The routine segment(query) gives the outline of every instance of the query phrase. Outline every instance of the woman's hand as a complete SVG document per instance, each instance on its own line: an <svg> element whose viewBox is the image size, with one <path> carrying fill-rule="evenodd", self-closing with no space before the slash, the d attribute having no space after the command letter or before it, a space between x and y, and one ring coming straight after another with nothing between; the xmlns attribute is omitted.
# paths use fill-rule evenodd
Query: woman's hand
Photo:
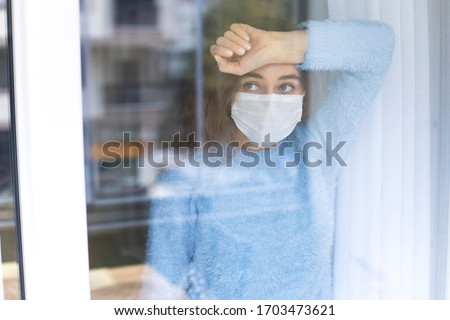
<svg viewBox="0 0 450 320"><path fill-rule="evenodd" d="M220 71L226 73L242 75L265 65L273 63L284 63L295 64L302 63L304 58L308 42L307 31L303 30L299 30L287 32L270 32L255 28L245 24L232 24L222 37L217 38L216 43L210 47L210 51L216 60Z"/></svg>

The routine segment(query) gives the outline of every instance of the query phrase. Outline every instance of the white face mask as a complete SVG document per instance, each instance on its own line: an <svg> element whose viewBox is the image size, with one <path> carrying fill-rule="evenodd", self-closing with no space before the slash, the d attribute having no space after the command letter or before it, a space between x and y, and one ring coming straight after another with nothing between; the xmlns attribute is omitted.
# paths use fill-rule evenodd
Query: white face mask
<svg viewBox="0 0 450 320"><path fill-rule="evenodd" d="M258 94L237 92L231 111L231 115L238 128L245 134L250 141L256 143L260 146L264 143L270 142L272 143L280 141L289 135L294 129L297 123L301 121L303 95ZM265 136L269 134L269 139Z"/></svg>

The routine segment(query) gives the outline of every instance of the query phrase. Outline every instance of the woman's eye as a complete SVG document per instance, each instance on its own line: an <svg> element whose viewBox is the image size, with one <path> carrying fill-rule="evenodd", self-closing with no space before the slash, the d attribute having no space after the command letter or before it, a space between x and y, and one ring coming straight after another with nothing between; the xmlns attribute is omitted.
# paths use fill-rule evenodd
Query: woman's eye
<svg viewBox="0 0 450 320"><path fill-rule="evenodd" d="M279 86L279 90L284 93L289 92L290 92L296 88L292 85L288 84L283 84Z"/></svg>
<svg viewBox="0 0 450 320"><path fill-rule="evenodd" d="M279 90L284 93L289 92L290 92L296 88L293 85L285 83L278 87L278 91Z"/></svg>
<svg viewBox="0 0 450 320"><path fill-rule="evenodd" d="M259 86L254 83L245 83L244 86L245 89L249 91L255 91L259 89Z"/></svg>

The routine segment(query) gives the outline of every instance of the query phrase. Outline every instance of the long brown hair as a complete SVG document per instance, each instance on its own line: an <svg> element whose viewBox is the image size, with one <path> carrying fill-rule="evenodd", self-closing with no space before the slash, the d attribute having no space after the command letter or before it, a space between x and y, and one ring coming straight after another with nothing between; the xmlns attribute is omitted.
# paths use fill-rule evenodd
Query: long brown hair
<svg viewBox="0 0 450 320"><path fill-rule="evenodd" d="M236 94L239 77L227 74L218 75L218 78L214 84L208 84L205 89L204 102L204 122L205 140L208 141L214 140L223 143L227 143L234 140L238 131L238 130L231 116L231 108Z"/></svg>

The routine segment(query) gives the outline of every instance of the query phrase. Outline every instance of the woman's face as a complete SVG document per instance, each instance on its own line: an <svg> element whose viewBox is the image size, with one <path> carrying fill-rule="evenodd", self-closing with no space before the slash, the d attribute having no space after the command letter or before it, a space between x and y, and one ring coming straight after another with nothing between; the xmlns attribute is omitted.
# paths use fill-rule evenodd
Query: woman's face
<svg viewBox="0 0 450 320"><path fill-rule="evenodd" d="M294 65L290 64L269 64L246 74L240 78L237 91L242 92L258 94L303 94L305 93L303 81L300 76L300 73Z"/></svg>
<svg viewBox="0 0 450 320"><path fill-rule="evenodd" d="M244 75L239 79L237 91L240 92L255 94L263 94L300 95L305 95L305 87L299 71L293 64L269 64L255 70ZM249 140L240 130L237 131L237 140L243 144ZM259 150L264 148L249 146L245 148Z"/></svg>

